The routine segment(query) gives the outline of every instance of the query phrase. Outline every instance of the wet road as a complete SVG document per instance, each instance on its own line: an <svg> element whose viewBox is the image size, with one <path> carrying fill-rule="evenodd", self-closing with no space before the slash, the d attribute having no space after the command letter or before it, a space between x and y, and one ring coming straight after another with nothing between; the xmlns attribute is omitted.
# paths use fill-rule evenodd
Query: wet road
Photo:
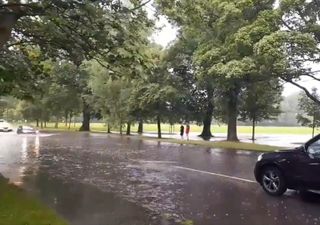
<svg viewBox="0 0 320 225"><path fill-rule="evenodd" d="M99 134L75 133L61 133L61 134L33 136L18 136L14 134L0 134L0 172L14 182L20 185L54 209L73 225L136 225L153 224L157 225L176 224L190 220L193 224L206 225L244 225L283 225L320 224L320 195L312 194L301 196L292 191L280 198L274 198L267 196L255 182L252 173L257 154L252 152L215 149L169 144L124 137Z"/></svg>

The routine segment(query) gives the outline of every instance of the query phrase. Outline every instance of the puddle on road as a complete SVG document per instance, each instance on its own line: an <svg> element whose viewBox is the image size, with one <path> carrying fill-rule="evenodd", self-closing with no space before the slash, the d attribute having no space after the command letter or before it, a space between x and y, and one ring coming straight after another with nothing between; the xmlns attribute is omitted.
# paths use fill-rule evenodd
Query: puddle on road
<svg viewBox="0 0 320 225"><path fill-rule="evenodd" d="M290 193L286 195L281 199L271 198L264 194L259 186L249 183L229 181L225 182L221 179L215 179L210 176L183 170L177 170L174 166L182 166L207 171L218 171L223 174L227 174L252 180L252 169L258 154L232 151L225 151L221 149L208 149L189 146L165 145L119 137L110 137L103 135L94 136L87 134L66 134L57 134L50 137L28 137L11 135L5 138L0 135L0 140L2 144L0 151L0 170L3 174L24 187L56 210L75 225L114 225L118 224L127 225L165 225L190 219L194 220L194 224L209 225L213 224L226 225L235 224L239 225L252 224L267 225L271 224L292 225L302 224L307 220L319 219L319 225L320 221L317 205L310 205L297 201L297 196Z"/></svg>
<svg viewBox="0 0 320 225"><path fill-rule="evenodd" d="M139 224L153 224L153 221L158 221L154 224L160 224L159 219L164 213L167 219L161 220L161 224L165 224L169 217L173 225L173 220L177 220L181 219L175 214L177 210L176 205L177 201L174 189L180 185L178 175L166 173L168 162L139 161L134 159L145 153L145 151L138 148L130 148L125 144L119 147L119 143L112 143L107 146L103 138L101 143L98 142L93 144L85 140L71 140L56 136L52 136L50 139L46 138L40 140L39 136L31 137L19 136L7 139L7 155L8 163L0 167L0 171L6 176L10 178L13 183L24 186L39 196L55 208L57 206L50 204L56 200L46 198L42 193L51 192L57 195L64 195L64 192L57 186L68 182L72 186L77 186L77 188L69 189L76 192L83 188L96 187L97 193L92 190L92 198L96 199L98 193L112 193L120 200L141 207L146 210L145 217L149 219L152 223L143 222ZM70 213L57 208L58 212L69 218ZM47 177L52 178L51 185L47 185L43 177ZM61 207L66 207L74 201L67 202L63 202ZM100 223L80 223L79 221L73 224L95 224L100 225ZM96 202L87 200L90 208ZM77 205L72 205L72 207L77 207ZM126 224L135 224L134 222Z"/></svg>
<svg viewBox="0 0 320 225"><path fill-rule="evenodd" d="M164 225L168 224L157 215L142 207L134 203L129 202L119 197L114 194L103 192L93 186L70 182L63 182L59 179L51 178L46 175L48 174L39 173L34 177L25 176L23 187L24 188L34 195L38 197L48 205L53 208L73 225L102 225L100 224L111 225L125 224L132 225Z"/></svg>

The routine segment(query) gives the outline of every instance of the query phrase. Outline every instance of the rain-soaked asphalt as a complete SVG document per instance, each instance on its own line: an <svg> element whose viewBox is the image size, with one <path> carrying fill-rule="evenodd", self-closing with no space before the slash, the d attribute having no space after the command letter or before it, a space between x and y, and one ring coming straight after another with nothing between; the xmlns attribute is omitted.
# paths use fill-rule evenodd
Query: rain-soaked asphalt
<svg viewBox="0 0 320 225"><path fill-rule="evenodd" d="M0 173L9 178L53 208L73 225L157 225L178 224L182 221L191 220L193 224L208 225L289 225L320 224L320 196L316 194L310 194L302 196L293 191L289 191L283 197L275 198L266 195L255 181L252 172L258 154L251 152L215 149L169 144L124 137L99 134L77 133L43 134L36 136L19 136L15 134L2 134L0 136Z"/></svg>

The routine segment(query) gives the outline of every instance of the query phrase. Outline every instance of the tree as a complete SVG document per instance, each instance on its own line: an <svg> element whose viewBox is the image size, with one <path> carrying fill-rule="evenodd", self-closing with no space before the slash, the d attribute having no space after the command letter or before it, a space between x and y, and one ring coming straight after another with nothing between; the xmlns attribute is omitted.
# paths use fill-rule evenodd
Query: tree
<svg viewBox="0 0 320 225"><path fill-rule="evenodd" d="M96 98L95 105L96 108L101 110L102 114L107 120L108 126L120 126L120 132L122 135L122 128L125 123L131 124L130 117L131 111L129 103L130 96L132 92L132 86L130 81L124 76L116 79L111 76L105 69L100 66L95 64L90 65L97 69L91 73L90 86L92 88L93 94Z"/></svg>
<svg viewBox="0 0 320 225"><path fill-rule="evenodd" d="M161 126L161 122L164 121L167 115L170 114L170 118L172 116L170 112L172 108L172 102L174 102L177 95L177 89L173 85L172 79L171 75L167 69L164 62L164 54L159 46L150 46L147 53L151 62L151 66L142 73L140 77L137 78L134 84L133 93L131 97L131 105L136 103L141 110L147 111L150 116L156 119L157 125L158 134L158 138L162 138Z"/></svg>
<svg viewBox="0 0 320 225"><path fill-rule="evenodd" d="M216 91L223 94L227 104L228 141L238 141L237 132L237 122L239 102L238 102L243 86L250 80L267 80L266 73L260 69L263 65L256 59L254 52L255 45L261 41L264 36L279 30L278 20L273 9L273 5L274 1L241 1L201 0L197 1L197 7L193 7L195 2L185 0L183 1L157 0L161 12L168 16L168 18L180 27L181 36L186 36L190 33L194 34L198 42L198 45L193 57L198 78L205 81L210 77L214 84L215 90L209 93Z"/></svg>
<svg viewBox="0 0 320 225"><path fill-rule="evenodd" d="M40 48L44 55L48 58L63 60L74 63L78 70L79 76L83 75L83 71L81 71L81 65L86 60L95 60L107 69L117 74L121 73L121 69L117 70L121 67L133 68L141 64L143 56L139 52L140 44L146 42L146 34L153 25L142 7L147 2L135 1L105 1L48 1L25 1L22 3L19 1L6 3L0 2L0 13L12 15L14 18L9 25L9 30L12 30L12 38L0 49L1 53L6 51L9 56L13 55L14 51L20 52L21 48L28 46ZM87 100L91 98L91 90L87 89L83 89L82 98L83 124L81 130L89 130L90 114L92 109ZM0 72L1 77L6 74L17 74L17 71L8 69L9 63L0 63L4 72ZM10 83L17 83L16 76L11 76ZM11 10L13 6L16 10ZM1 59L5 60L6 56Z"/></svg>
<svg viewBox="0 0 320 225"><path fill-rule="evenodd" d="M203 132L199 135L205 139L212 138L211 127L213 112L213 91L214 81L207 76L206 78L199 79L196 72L196 66L193 61L193 54L194 54L198 44L196 38L183 36L183 37L179 36L175 43L171 45L164 59L166 66L172 75L173 77L173 86L179 90L179 95L175 98L176 102L172 102L173 112L171 118L177 117L173 122L190 121L195 121L203 124Z"/></svg>
<svg viewBox="0 0 320 225"><path fill-rule="evenodd" d="M142 7L149 2L133 1L127 1L124 3L121 1L82 1L70 0L71 1L58 0L54 1L48 0L39 1L27 0L22 1L18 0L8 2L0 1L0 16L1 20L0 27L1 31L0 40L0 48L6 43L12 33L14 39L24 42L38 44L52 48L63 50L71 50L69 47L80 49L85 55L89 56L91 52L99 50L100 45L105 46L111 36L112 40L116 34L110 30L106 33L103 32L110 28L122 29L119 25L130 17L135 18L139 17ZM87 29L79 29L81 25Z"/></svg>
<svg viewBox="0 0 320 225"><path fill-rule="evenodd" d="M252 140L255 141L255 127L258 121L274 119L281 113L280 108L282 89L281 85L280 85L278 80L271 80L268 82L263 82L249 83L246 88L241 97L242 103L240 106L240 112L241 120L245 121L248 120L252 122Z"/></svg>
<svg viewBox="0 0 320 225"><path fill-rule="evenodd" d="M0 97L0 118L6 118L8 121L9 117L9 113L10 115L11 113L10 111L14 109L16 104L17 104L17 99L14 98L9 96L5 96L7 97Z"/></svg>
<svg viewBox="0 0 320 225"><path fill-rule="evenodd" d="M284 0L280 2L279 8L274 10L276 16L274 17L281 28L280 30L276 30L270 34L265 36L255 47L255 53L271 76L281 79L299 88L311 99L318 104L320 104L320 99L314 97L308 89L298 82L302 77L306 76L313 79L316 83L320 81L318 71L314 70L314 66L319 60L320 27L319 22L319 1L315 0Z"/></svg>
<svg viewBox="0 0 320 225"><path fill-rule="evenodd" d="M299 123L303 126L308 126L312 128L312 137L314 137L315 133L315 129L316 127L320 127L320 108L318 104L308 97L305 93L301 93L299 100L299 108L301 112L297 115L297 119ZM316 88L312 88L312 94L315 98L319 99L319 95Z"/></svg>
<svg viewBox="0 0 320 225"><path fill-rule="evenodd" d="M41 123L41 129L43 126L43 122L48 121L50 116L49 112L46 107L43 100L34 98L32 101L22 101L17 107L20 113L24 119L31 121L36 121L36 125L38 128Z"/></svg>

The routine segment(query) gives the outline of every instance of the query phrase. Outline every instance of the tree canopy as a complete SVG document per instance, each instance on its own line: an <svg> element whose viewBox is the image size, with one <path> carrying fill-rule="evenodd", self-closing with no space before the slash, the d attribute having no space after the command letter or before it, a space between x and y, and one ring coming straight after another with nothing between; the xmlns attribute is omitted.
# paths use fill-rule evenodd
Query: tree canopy
<svg viewBox="0 0 320 225"><path fill-rule="evenodd" d="M145 6L150 0L106 1L83 0L79 1L50 0L38 1L0 1L0 96L11 95L23 100L17 105L25 117L42 122L63 120L67 121L81 113L83 118L81 130L86 131L90 130L90 120L95 117L104 120L111 127L123 127L126 123L128 135L132 124L138 121L141 128L144 121L157 122L158 136L161 137L161 123L166 122L172 124L193 122L203 124L202 138L212 138L211 125L213 120L228 124L227 140L238 141L237 124L239 120L251 120L254 127L258 121L273 118L280 113L279 108L283 83L288 82L303 90L315 105L320 105L320 98L298 82L302 77L308 77L319 83L320 79L314 66L319 60L320 27L319 22L319 4L317 0L183 0L158 0L154 2L158 15L164 15L178 30L178 35L175 41L164 49L148 40L154 29L154 21L149 18Z"/></svg>

